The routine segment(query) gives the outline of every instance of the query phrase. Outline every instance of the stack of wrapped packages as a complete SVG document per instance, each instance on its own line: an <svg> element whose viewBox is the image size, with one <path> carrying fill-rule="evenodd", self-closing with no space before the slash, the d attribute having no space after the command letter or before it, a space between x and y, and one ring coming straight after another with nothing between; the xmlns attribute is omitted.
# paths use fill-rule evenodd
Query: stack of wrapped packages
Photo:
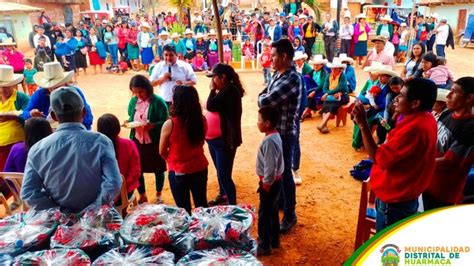
<svg viewBox="0 0 474 266"><path fill-rule="evenodd" d="M165 205L142 204L136 207L124 220L112 206L89 208L77 214L62 213L57 209L21 212L0 220L0 265L176 265L205 265L210 264L231 265L261 265L254 255L256 251L256 241L249 236L254 219L254 212L250 207L230 206L220 206L208 208L196 208L190 216L184 209Z"/></svg>

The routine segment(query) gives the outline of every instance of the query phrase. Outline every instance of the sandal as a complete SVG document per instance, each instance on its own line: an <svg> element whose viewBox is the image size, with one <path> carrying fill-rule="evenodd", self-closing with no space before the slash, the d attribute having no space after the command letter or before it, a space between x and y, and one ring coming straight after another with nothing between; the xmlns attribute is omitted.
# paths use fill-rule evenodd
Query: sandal
<svg viewBox="0 0 474 266"><path fill-rule="evenodd" d="M329 133L329 131L327 127L325 127L321 129L321 133L325 134Z"/></svg>

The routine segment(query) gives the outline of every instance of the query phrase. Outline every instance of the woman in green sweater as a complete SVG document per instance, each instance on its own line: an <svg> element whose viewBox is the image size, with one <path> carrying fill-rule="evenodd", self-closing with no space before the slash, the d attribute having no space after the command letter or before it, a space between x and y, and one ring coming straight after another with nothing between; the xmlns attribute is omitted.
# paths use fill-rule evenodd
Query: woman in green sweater
<svg viewBox="0 0 474 266"><path fill-rule="evenodd" d="M322 124L316 128L322 133L325 134L329 133L327 126L329 120L331 115L336 115L339 107L348 102L348 90L347 81L346 77L344 73L345 64L341 62L340 58L335 57L332 63L327 64L327 67L331 69L331 73L326 77L323 87L323 95L321 99L324 101L321 111L323 115Z"/></svg>
<svg viewBox="0 0 474 266"><path fill-rule="evenodd" d="M130 101L128 107L128 112L129 118L126 122L132 129L130 133L130 137L136 144L140 155L141 175L139 179L140 185L138 189L140 196L139 203L148 202L145 185L144 177L144 173L155 173L156 199L156 203L162 203L161 193L164 183L164 173L166 170L166 164L159 154L159 146L161 130L163 124L168 118L168 110L165 101L160 97L153 93L153 87L148 79L144 76L140 75L136 75L131 79L129 87L134 95Z"/></svg>

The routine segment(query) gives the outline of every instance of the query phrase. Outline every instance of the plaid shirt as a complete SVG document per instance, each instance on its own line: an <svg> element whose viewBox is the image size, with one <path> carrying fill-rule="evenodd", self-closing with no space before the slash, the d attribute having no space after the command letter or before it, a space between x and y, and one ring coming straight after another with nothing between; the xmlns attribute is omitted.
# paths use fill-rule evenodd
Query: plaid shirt
<svg viewBox="0 0 474 266"><path fill-rule="evenodd" d="M383 50L379 53L374 52L369 56L368 61L369 59L369 65L374 61L382 63L384 65L389 65L393 67L395 64L394 57L390 55L389 55Z"/></svg>
<svg viewBox="0 0 474 266"><path fill-rule="evenodd" d="M300 107L303 87L304 85L302 76L297 72L294 66L282 74L277 72L272 76L272 81L264 91L260 95L258 101L259 107L272 106L278 108L282 116L277 126L278 132L282 135L296 135L296 122L298 118L298 111Z"/></svg>

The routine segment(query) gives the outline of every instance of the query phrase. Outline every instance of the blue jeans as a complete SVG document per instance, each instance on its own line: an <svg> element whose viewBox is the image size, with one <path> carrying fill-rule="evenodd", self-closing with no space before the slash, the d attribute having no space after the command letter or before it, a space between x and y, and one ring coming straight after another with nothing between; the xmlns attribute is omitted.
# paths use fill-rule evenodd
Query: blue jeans
<svg viewBox="0 0 474 266"><path fill-rule="evenodd" d="M236 148L231 150L225 147L224 138L216 138L218 139L207 140L211 157L216 168L219 186L219 194L222 196L227 196L230 205L236 205L236 190L235 185L232 179L232 174L233 166L236 152Z"/></svg>
<svg viewBox="0 0 474 266"><path fill-rule="evenodd" d="M294 148L296 141L296 136L290 135L285 136L281 135L284 161L284 170L282 180L282 191L284 203L283 212L283 220L291 221L296 218L295 208L296 204L296 197L295 184L293 178L292 171L292 165Z"/></svg>
<svg viewBox="0 0 474 266"><path fill-rule="evenodd" d="M300 121L296 121L297 125L296 127L297 133L295 140L295 143L293 153L292 169L295 171L299 170L300 166L301 151L300 146L300 140L299 142L300 136Z"/></svg>
<svg viewBox="0 0 474 266"><path fill-rule="evenodd" d="M436 52L437 56L441 57L445 57L445 45L436 45Z"/></svg>
<svg viewBox="0 0 474 266"><path fill-rule="evenodd" d="M108 49L112 59L113 65L118 65L118 45L116 44L110 44L112 45L108 45Z"/></svg>
<svg viewBox="0 0 474 266"><path fill-rule="evenodd" d="M376 231L379 232L385 228L399 221L416 214L419 206L418 198L411 200L403 202L397 203L383 203L380 199L376 198Z"/></svg>
<svg viewBox="0 0 474 266"><path fill-rule="evenodd" d="M272 78L271 72L271 68L263 68L264 82L268 84L271 82Z"/></svg>
<svg viewBox="0 0 474 266"><path fill-rule="evenodd" d="M155 184L156 192L161 192L163 188L164 184L164 179L165 175L164 172L155 172ZM139 178L139 184L138 191L140 194L144 194L146 191L145 183L144 178L144 173L142 172Z"/></svg>
<svg viewBox="0 0 474 266"><path fill-rule="evenodd" d="M193 200L195 207L207 207L207 177L208 171L206 167L205 169L199 172L188 174L176 176L174 171L169 171L169 179L171 191L176 204L178 207L183 208L190 214L191 212L191 204L190 193L192 194Z"/></svg>

